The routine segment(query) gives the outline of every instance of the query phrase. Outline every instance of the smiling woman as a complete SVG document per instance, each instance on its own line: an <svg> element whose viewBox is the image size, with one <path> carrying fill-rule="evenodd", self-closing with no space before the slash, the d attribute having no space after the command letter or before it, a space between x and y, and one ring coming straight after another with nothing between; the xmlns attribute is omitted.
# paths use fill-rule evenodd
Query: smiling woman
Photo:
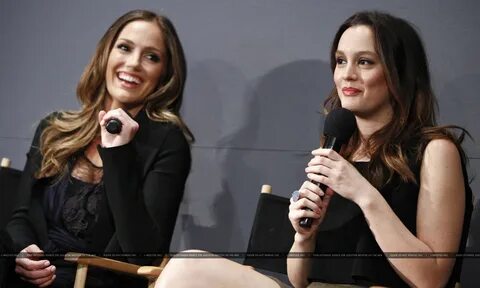
<svg viewBox="0 0 480 288"><path fill-rule="evenodd" d="M356 114L357 118L370 118L375 114L380 123L390 120L393 111L390 104L389 93L382 63L376 49L373 32L367 25L359 25L346 30L340 39L336 53L336 67L334 71L334 80L339 97L343 108L349 109Z"/></svg>
<svg viewBox="0 0 480 288"><path fill-rule="evenodd" d="M294 242L290 251L295 255L287 259L288 278L294 287L453 287L460 277L462 262L455 254L464 252L472 209L472 195L465 167L465 155L460 145L466 130L460 129L460 137L456 137L451 130L456 126L436 126L436 99L431 87L426 55L421 39L411 24L404 20L385 13L367 11L354 14L341 25L334 38L330 55L330 62L335 85L324 103L326 113L341 107L351 110L355 116L356 128L351 139L339 153L329 149L315 149L305 171L307 179L300 188L298 198L290 203L289 219L295 231ZM220 257L209 259L179 258L170 260L156 284L157 288L178 287L283 287L287 285L247 267ZM312 218L312 227L302 227L299 223L305 217ZM312 255L335 255L336 257L312 257Z"/></svg>
<svg viewBox="0 0 480 288"><path fill-rule="evenodd" d="M145 21L135 21L126 25L115 42L108 59L106 75L106 86L109 94L107 105L110 109L123 108L127 110L133 115L142 107L146 97L157 87L159 81L162 81L166 68L166 63L164 59L166 54L163 34L158 25L154 23Z"/></svg>
<svg viewBox="0 0 480 288"><path fill-rule="evenodd" d="M165 17L146 10L135 10L127 13L115 21L103 36L77 87L77 95L82 105L78 111L62 111L54 113L43 119L37 129L30 149L20 185L19 200L7 229L15 245L15 252L19 252L15 265L16 276L8 287L47 287L73 287L74 267L57 257L49 257L71 251L91 254L154 253L162 254L168 251L191 162L189 141L193 141L193 136L179 115L186 75L186 65L182 47L172 23ZM145 287L141 280L91 271L87 279L87 287ZM122 129L119 134L110 134L104 126L112 117L120 121ZM127 261L138 264L151 264L152 259L129 257Z"/></svg>

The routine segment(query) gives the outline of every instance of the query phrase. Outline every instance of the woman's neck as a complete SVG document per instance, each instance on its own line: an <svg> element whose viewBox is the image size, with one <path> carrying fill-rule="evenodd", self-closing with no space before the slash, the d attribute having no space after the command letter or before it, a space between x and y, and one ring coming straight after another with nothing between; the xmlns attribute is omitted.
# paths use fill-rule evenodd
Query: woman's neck
<svg viewBox="0 0 480 288"><path fill-rule="evenodd" d="M360 117L356 117L356 120L360 138L363 139L367 139L377 131L379 130L386 125L385 121L380 120L380 121L373 120L369 119L365 119Z"/></svg>
<svg viewBox="0 0 480 288"><path fill-rule="evenodd" d="M120 108L127 112L133 119L143 107L143 105L137 105L130 107L127 106L129 105L123 105L123 104L116 101L112 101L111 97L107 97L105 101L104 108L104 110L108 112L108 111Z"/></svg>
<svg viewBox="0 0 480 288"><path fill-rule="evenodd" d="M97 147L101 142L101 141L100 137L95 137L91 143L89 144L84 152L84 156L92 163L96 166L98 167L102 167L103 163L101 158L98 152Z"/></svg>
<svg viewBox="0 0 480 288"><path fill-rule="evenodd" d="M360 142L358 148L353 152L352 157L352 161L361 162L370 161L371 156L368 150L365 146L369 138L376 132L383 128L392 118L393 112L390 108L382 111L382 113L378 113L374 115L363 116L361 115L355 115L356 121L359 134L359 140Z"/></svg>
<svg viewBox="0 0 480 288"><path fill-rule="evenodd" d="M352 162L368 162L372 159L371 158L369 154L364 148L364 141L362 140L358 148L352 153L351 157L350 157Z"/></svg>
<svg viewBox="0 0 480 288"><path fill-rule="evenodd" d="M393 111L390 107L390 109L384 109L372 115L362 115L356 114L355 116L357 124L358 130L360 134L361 139L367 139L376 132L382 128L390 122L393 116Z"/></svg>

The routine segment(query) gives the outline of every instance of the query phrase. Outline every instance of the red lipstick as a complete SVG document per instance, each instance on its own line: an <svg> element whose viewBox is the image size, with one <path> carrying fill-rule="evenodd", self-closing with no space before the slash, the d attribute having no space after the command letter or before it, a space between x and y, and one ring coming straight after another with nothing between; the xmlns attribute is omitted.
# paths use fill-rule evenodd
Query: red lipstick
<svg viewBox="0 0 480 288"><path fill-rule="evenodd" d="M354 96L360 94L362 91L356 88L350 87L345 87L341 89L343 90L342 91L345 96Z"/></svg>

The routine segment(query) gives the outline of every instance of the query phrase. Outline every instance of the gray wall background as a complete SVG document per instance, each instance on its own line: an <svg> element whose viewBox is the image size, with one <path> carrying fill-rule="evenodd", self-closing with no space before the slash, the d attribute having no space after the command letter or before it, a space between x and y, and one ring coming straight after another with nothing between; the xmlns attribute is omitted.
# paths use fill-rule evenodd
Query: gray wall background
<svg viewBox="0 0 480 288"><path fill-rule="evenodd" d="M175 24L187 55L188 75L183 111L184 118L198 139L193 146L193 163L172 244L172 251L195 248L219 252L245 251L261 184L270 183L275 193L286 197L306 179L303 170L310 157L308 153L318 145L323 118L319 113L321 104L332 86L331 74L328 67L328 53L333 35L340 24L354 12L367 9L379 9L407 19L416 25L425 43L440 107L440 123L460 125L468 129L477 142L467 141L465 145L470 159L470 172L474 194L480 197L478 174L480 170L480 129L478 124L480 60L479 53L480 2L474 0L456 1L429 0L417 1L389 1L241 0L197 0L141 1L93 0L75 1L53 0L46 1L0 0L0 156L11 157L14 168L23 168L26 153L38 120L50 112L61 109L75 109L79 107L74 94L77 82L101 35L117 17L131 9L150 9L166 14ZM474 273L480 258L466 259L464 286L475 285ZM479 252L480 243L471 240L468 244ZM480 234L479 226L472 228L472 233Z"/></svg>

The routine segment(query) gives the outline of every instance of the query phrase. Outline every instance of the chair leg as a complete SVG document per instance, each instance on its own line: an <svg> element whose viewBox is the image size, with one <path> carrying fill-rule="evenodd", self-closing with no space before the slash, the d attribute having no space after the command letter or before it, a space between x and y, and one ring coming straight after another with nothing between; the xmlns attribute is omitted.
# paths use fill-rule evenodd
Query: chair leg
<svg viewBox="0 0 480 288"><path fill-rule="evenodd" d="M85 286L86 278L88 270L88 265L82 264L78 264L77 266L76 275L75 279L74 288L84 288Z"/></svg>

